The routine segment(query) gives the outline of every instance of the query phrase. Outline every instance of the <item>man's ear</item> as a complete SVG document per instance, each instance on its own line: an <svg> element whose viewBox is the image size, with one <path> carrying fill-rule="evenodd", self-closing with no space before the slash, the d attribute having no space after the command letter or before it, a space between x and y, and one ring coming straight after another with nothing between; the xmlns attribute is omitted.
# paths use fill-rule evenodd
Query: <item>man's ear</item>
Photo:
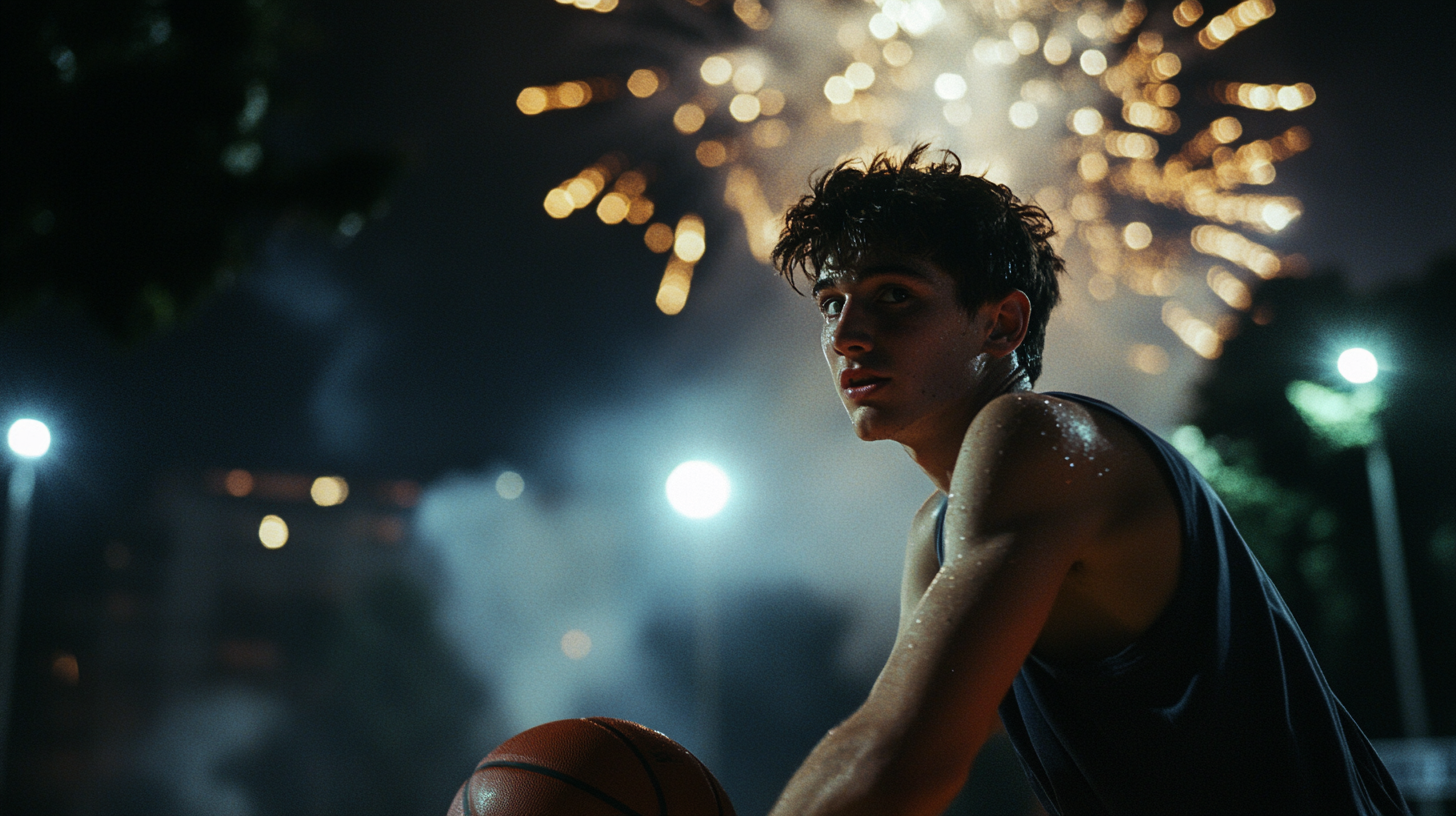
<svg viewBox="0 0 1456 816"><path fill-rule="evenodd" d="M1031 312L1031 305L1027 296L1021 290L1013 290L998 301L989 302L986 307L992 319L984 350L995 358L1001 358L1015 351L1023 342L1029 327Z"/></svg>

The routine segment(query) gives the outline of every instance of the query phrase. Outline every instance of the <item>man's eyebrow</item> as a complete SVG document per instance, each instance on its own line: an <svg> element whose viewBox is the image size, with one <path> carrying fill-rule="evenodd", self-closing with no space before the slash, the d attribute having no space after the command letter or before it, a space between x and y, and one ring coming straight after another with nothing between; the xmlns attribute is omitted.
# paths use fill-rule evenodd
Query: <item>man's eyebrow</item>
<svg viewBox="0 0 1456 816"><path fill-rule="evenodd" d="M921 280L928 281L932 279L930 274L911 265L899 263L886 263L869 266L852 276L856 280L864 280L883 275L897 275L915 278ZM811 294L816 295L825 288L835 286L847 276L843 275L830 275L816 279Z"/></svg>

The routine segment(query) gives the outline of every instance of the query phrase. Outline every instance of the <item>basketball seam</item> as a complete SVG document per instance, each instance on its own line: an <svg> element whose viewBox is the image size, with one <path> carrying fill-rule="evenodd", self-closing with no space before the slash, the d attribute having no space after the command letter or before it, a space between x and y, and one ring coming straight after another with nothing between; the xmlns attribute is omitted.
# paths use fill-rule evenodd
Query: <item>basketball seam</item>
<svg viewBox="0 0 1456 816"><path fill-rule="evenodd" d="M540 774L569 784L600 799L604 802L616 808L628 816L644 816L628 806L600 790L586 783L558 771L535 764L512 761L501 760L482 763L478 770L499 767L518 769Z"/></svg>
<svg viewBox="0 0 1456 816"><path fill-rule="evenodd" d="M658 805L658 812L661 816L665 816L667 811L665 794L656 775L644 754L628 737L609 723L603 722L601 718L586 718L591 722L608 730L628 747L638 759L652 784Z"/></svg>

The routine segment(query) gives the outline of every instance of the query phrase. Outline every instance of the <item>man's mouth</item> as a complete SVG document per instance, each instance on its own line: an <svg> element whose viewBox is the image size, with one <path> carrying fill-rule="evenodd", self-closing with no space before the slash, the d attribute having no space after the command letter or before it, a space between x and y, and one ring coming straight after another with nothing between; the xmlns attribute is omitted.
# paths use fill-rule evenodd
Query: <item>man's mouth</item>
<svg viewBox="0 0 1456 816"><path fill-rule="evenodd" d="M842 372L840 378L841 389L848 395L855 398L863 397L872 393L889 380L889 378L869 370L853 369Z"/></svg>

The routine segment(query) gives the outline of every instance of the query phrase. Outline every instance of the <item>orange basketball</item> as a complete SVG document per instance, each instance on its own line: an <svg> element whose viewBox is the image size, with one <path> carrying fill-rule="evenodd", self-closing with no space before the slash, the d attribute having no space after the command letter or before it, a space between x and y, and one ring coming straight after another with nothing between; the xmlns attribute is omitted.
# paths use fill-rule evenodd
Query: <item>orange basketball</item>
<svg viewBox="0 0 1456 816"><path fill-rule="evenodd" d="M736 816L731 803L716 779L694 755L665 735L633 722L602 717L555 721L526 730L503 743L483 759L457 793L448 816L685 816Z"/></svg>

